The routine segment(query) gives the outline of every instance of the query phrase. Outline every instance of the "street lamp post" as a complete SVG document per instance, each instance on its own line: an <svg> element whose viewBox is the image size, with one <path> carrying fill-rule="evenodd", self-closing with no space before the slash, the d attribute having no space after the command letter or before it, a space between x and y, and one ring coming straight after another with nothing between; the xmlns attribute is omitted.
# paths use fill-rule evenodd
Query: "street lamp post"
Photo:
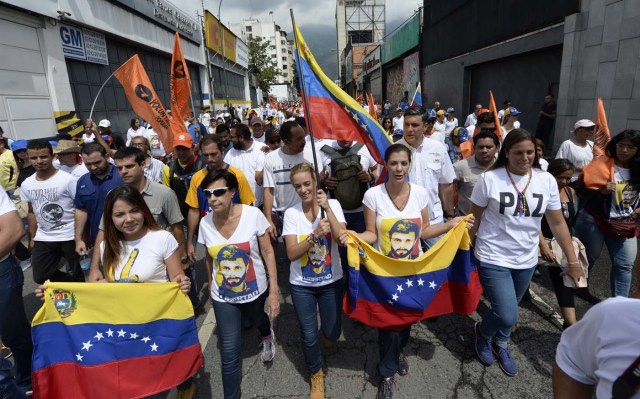
<svg viewBox="0 0 640 399"><path fill-rule="evenodd" d="M226 61L225 50L224 33L224 29L221 18L221 10L222 0L221 0L219 5L218 12L218 21L219 25L221 42L222 58L223 75L224 83L223 87L226 101L227 112L230 112L230 106L227 88L228 81L227 80Z"/></svg>

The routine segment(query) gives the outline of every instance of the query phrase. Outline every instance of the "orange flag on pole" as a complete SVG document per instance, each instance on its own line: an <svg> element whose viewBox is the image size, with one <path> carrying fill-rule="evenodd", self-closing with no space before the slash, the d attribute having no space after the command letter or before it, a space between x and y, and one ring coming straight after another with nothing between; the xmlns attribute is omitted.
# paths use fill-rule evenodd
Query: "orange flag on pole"
<svg viewBox="0 0 640 399"><path fill-rule="evenodd" d="M490 100L489 109L493 115L496 129L495 132L498 137L499 141L502 142L502 131L499 118L498 117L498 112L494 98L491 89L490 92Z"/></svg>
<svg viewBox="0 0 640 399"><path fill-rule="evenodd" d="M114 72L114 76L119 80L123 87L126 95L135 113L150 124L158 135L166 151L171 151L173 148L173 136L182 133L188 134L184 125L181 121L179 122L169 116L154 89L144 68L141 63L137 54L135 54Z"/></svg>
<svg viewBox="0 0 640 399"><path fill-rule="evenodd" d="M367 93L365 92L369 108L369 113L373 118L377 120L377 115L376 111L375 104L373 97L370 93Z"/></svg>
<svg viewBox="0 0 640 399"><path fill-rule="evenodd" d="M602 99L598 97L597 104L593 151L593 160L587 165L583 169L582 175L585 186L589 189L599 189L605 186L609 182L614 181L614 160L606 155L605 149L610 139L610 132Z"/></svg>
<svg viewBox="0 0 640 399"><path fill-rule="evenodd" d="M182 50L179 34L176 31L174 39L174 45L172 59L170 81L170 95L172 115L176 118L182 120L189 116L191 112L190 104L191 84L188 68Z"/></svg>

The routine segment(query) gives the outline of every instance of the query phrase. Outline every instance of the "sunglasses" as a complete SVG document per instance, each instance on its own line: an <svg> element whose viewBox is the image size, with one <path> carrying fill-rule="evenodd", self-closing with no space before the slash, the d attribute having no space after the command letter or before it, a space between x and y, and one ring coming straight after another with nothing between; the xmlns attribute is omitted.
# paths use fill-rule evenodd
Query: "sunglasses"
<svg viewBox="0 0 640 399"><path fill-rule="evenodd" d="M204 189L203 191L207 199L211 198L212 194L215 197L220 197L224 195L229 191L229 187L219 187L221 188L209 189Z"/></svg>
<svg viewBox="0 0 640 399"><path fill-rule="evenodd" d="M268 140L268 143L273 144L279 144L281 143L281 139L274 139L272 140Z"/></svg>

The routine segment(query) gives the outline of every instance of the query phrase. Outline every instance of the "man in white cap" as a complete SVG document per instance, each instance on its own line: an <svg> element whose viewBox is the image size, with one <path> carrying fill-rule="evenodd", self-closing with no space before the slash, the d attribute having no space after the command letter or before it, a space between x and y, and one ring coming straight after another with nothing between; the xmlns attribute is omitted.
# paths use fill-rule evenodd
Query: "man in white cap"
<svg viewBox="0 0 640 399"><path fill-rule="evenodd" d="M118 134L114 134L111 129L111 123L108 119L104 119L99 122L98 128L102 136L108 135L111 139L109 142L110 148L114 150L118 150L125 147L126 143L122 136Z"/></svg>
<svg viewBox="0 0 640 399"><path fill-rule="evenodd" d="M574 174L571 180L576 180L585 166L593 160L593 141L589 140L593 138L595 123L587 119L581 119L576 122L574 126L574 136L562 143L556 155L556 159L562 158L567 159L573 163L575 167Z"/></svg>
<svg viewBox="0 0 640 399"><path fill-rule="evenodd" d="M58 157L52 164L58 169L66 172L77 178L89 172L89 171L84 164L80 154L80 146L74 140L59 140L57 145L54 149L54 154Z"/></svg>

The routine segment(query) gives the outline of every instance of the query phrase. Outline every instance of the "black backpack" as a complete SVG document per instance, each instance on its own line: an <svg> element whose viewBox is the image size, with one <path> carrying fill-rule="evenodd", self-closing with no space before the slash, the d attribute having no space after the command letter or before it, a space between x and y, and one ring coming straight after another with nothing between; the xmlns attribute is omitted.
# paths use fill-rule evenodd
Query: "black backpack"
<svg viewBox="0 0 640 399"><path fill-rule="evenodd" d="M351 210L356 209L362 205L362 201L365 193L368 188L368 184L359 181L357 175L362 169L360 162L360 156L356 153L365 145L361 143L355 143L350 149L336 149L328 145L324 145L321 149L324 153L330 156L331 175L337 179L337 184L336 188L330 191L331 196L339 202L344 210Z"/></svg>

